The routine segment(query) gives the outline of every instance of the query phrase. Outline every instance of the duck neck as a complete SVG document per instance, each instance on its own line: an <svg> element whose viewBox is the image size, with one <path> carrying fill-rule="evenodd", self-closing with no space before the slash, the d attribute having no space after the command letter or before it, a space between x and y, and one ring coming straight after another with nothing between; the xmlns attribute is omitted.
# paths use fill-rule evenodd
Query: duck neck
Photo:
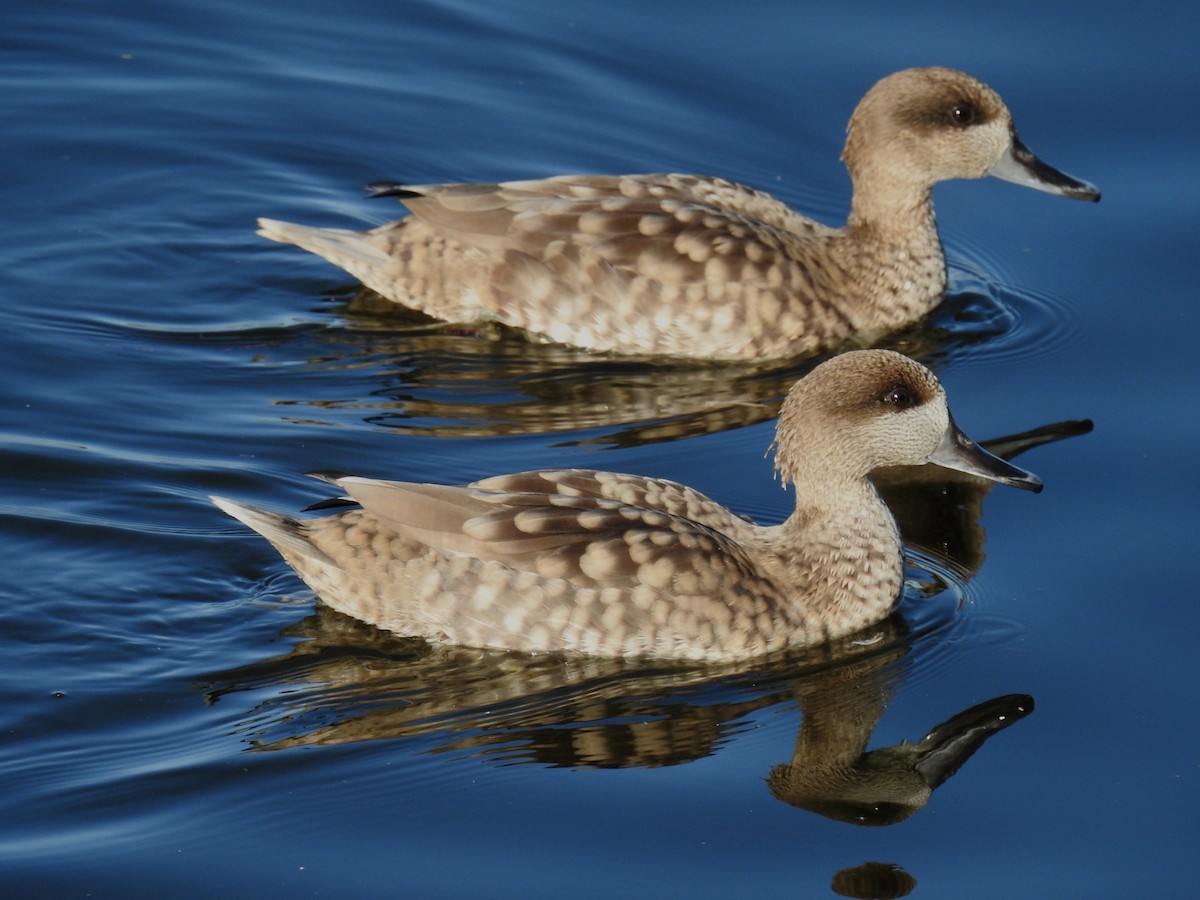
<svg viewBox="0 0 1200 900"><path fill-rule="evenodd" d="M904 243L919 235L937 237L932 202L932 184L921 178L902 178L898 173L867 164L861 164L849 170L853 186L852 201L848 224L851 229L865 231L882 240L895 243Z"/></svg>
<svg viewBox="0 0 1200 900"><path fill-rule="evenodd" d="M810 615L820 617L830 639L849 634L884 618L893 609L900 596L903 576L903 559L899 532L893 517L873 485L865 477L837 487L837 504L812 504L805 501L805 485L797 485L797 509L780 527L791 550L786 565L789 577L801 593L801 600ZM828 484L823 484L821 492L830 497Z"/></svg>
<svg viewBox="0 0 1200 900"><path fill-rule="evenodd" d="M858 275L858 296L853 313L857 330L866 335L883 334L913 322L929 312L941 301L946 285L946 271L943 251L937 230L929 186L909 183L887 184L875 179L868 181L870 190L856 190L846 230L850 244L864 260L854 268Z"/></svg>

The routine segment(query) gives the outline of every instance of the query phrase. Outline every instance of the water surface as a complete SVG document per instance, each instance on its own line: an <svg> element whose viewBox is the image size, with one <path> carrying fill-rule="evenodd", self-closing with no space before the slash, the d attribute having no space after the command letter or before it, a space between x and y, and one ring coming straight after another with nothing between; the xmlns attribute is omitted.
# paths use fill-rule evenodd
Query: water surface
<svg viewBox="0 0 1200 900"><path fill-rule="evenodd" d="M7 11L0 45L5 102L0 383L0 534L8 577L0 610L4 795L0 882L13 896L543 896L680 895L1147 896L1176 894L1195 879L1197 602L1189 561L1198 527L1194 132L1200 14L1177 7L1079 12L1020 2L977 12L944 4L795 6L483 3L114 3L46 2ZM358 191L367 180L489 180L575 172L682 171L721 175L768 190L830 223L845 215L849 185L838 159L848 113L872 81L900 67L956 65L987 81L1007 99L1025 141L1045 159L1105 190L1094 208L996 182L944 184L934 193L953 278L952 298L929 322L893 342L937 369L963 427L980 438L1090 417L1096 430L1031 450L1020 460L1047 482L1042 496L944 483L893 486L910 545L910 585L899 613L867 641L717 670L441 651L376 632L319 606L268 547L207 503L212 492L291 510L323 496L304 471L336 469L414 480L459 481L539 465L601 467L684 480L760 521L778 521L790 508L765 456L778 400L803 366L738 368L607 361L502 335L470 335L383 308L324 262L253 236L256 215L346 227L383 222L398 210ZM830 759L912 775L901 749L946 723L978 738L978 751L929 796L876 794L875 810L835 802L815 774Z"/></svg>

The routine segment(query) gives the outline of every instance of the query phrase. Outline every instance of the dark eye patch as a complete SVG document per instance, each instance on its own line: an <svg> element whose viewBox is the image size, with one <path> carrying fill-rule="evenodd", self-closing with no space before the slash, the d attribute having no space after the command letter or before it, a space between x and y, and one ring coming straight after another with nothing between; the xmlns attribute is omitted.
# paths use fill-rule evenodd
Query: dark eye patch
<svg viewBox="0 0 1200 900"><path fill-rule="evenodd" d="M901 106L894 112L898 119L909 127L920 129L934 129L947 128L964 129L985 124L997 115L998 111L985 96L973 97L955 90L947 90Z"/></svg>

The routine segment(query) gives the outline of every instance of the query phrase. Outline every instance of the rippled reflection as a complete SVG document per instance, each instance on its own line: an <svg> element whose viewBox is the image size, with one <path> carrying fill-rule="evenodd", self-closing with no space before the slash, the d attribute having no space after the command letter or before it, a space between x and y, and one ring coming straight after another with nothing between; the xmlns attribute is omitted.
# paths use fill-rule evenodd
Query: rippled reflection
<svg viewBox="0 0 1200 900"><path fill-rule="evenodd" d="M600 431L598 435L564 441L630 446L713 433L774 418L789 386L826 356L781 362L720 364L605 356L531 339L523 333L497 326L470 328L439 323L385 300L367 289L358 289L338 305L339 326L324 330L319 350L308 358L309 366L324 371L367 368L375 385L368 395L343 399L278 398L279 405L307 407L304 421L313 422L313 410L356 410L369 424L414 435L464 437ZM957 290L925 320L876 344L905 353L936 369L940 362L985 342L1000 351L1011 334L1037 329L1046 317L1034 303L1019 320L1012 308L1028 300L1005 294L976 273L957 272Z"/></svg>
<svg viewBox="0 0 1200 900"><path fill-rule="evenodd" d="M472 756L507 765L529 763L568 768L648 768L676 765L709 756L749 724L751 714L769 707L796 708L802 721L791 758L771 768L767 783L776 799L824 816L863 825L893 824L913 814L990 736L1030 713L1033 699L1022 695L1000 697L952 716L915 743L867 750L869 739L903 677L911 639L900 615L842 641L733 666L706 666L559 655L530 655L438 646L388 635L323 607L288 632L302 639L288 654L210 678L206 694L213 703L233 693L274 688L273 696L247 715L239 730L255 749L263 751L367 741L430 738L433 752Z"/></svg>

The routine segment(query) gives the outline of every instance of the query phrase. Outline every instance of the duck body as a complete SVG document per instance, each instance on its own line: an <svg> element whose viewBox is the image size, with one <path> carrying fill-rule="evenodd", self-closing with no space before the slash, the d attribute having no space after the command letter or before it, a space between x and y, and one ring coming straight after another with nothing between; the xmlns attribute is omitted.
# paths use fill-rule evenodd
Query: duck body
<svg viewBox="0 0 1200 900"><path fill-rule="evenodd" d="M288 562L315 592L338 610L391 631L459 645L533 651L569 650L596 655L736 659L791 645L819 643L884 617L900 595L900 539L892 522L872 515L862 522L823 522L791 520L773 527L755 526L699 493L672 482L612 473L568 469L511 474L456 488L343 477L335 483L362 508L304 522L268 514L257 522L226 509L269 538L284 531L301 536L306 546L293 549L274 541ZM804 597L837 597L837 622L810 612ZM796 550L794 532L804 532L804 551ZM436 530L425 524L430 517L442 519ZM422 507L437 508L433 516L422 516ZM847 556L843 547L867 548Z"/></svg>
<svg viewBox="0 0 1200 900"><path fill-rule="evenodd" d="M887 616L901 595L903 558L896 523L866 475L879 465L937 462L1020 487L1038 489L1037 479L970 444L951 422L940 385L926 368L890 351L857 351L821 364L792 389L782 411L776 440L778 470L797 490L796 511L779 525L757 526L691 488L661 479L576 469L522 472L455 487L350 477L333 479L349 506L331 515L303 520L214 498L221 508L267 538L314 591L332 607L383 628L437 642L526 651L568 651L611 656L738 660L788 646L815 644L853 632Z"/></svg>
<svg viewBox="0 0 1200 900"><path fill-rule="evenodd" d="M260 235L299 246L338 265L386 298L450 322L496 321L555 342L615 353L736 360L800 356L848 343L863 344L921 318L939 303L946 287L945 261L932 210L931 189L937 181L993 175L1065 196L1098 200L1096 189L1043 164L1018 140L1008 109L993 91L964 73L937 68L904 70L878 82L854 111L844 156L855 188L848 224L838 229L806 218L764 192L717 178L672 174L611 176L585 175L491 184L369 185L373 196L398 196L412 215L366 232L318 228L260 218Z"/></svg>
<svg viewBox="0 0 1200 900"><path fill-rule="evenodd" d="M261 220L261 235L300 246L332 261L385 297L448 322L495 321L559 343L614 353L735 360L802 356L828 346L877 337L921 317L935 306L946 285L946 269L931 209L921 210L916 226L894 236L877 235L870 227L834 229L805 218L769 195L731 182L684 174L559 176L545 180L488 184L379 187L382 192L401 193L414 215L363 233Z"/></svg>

